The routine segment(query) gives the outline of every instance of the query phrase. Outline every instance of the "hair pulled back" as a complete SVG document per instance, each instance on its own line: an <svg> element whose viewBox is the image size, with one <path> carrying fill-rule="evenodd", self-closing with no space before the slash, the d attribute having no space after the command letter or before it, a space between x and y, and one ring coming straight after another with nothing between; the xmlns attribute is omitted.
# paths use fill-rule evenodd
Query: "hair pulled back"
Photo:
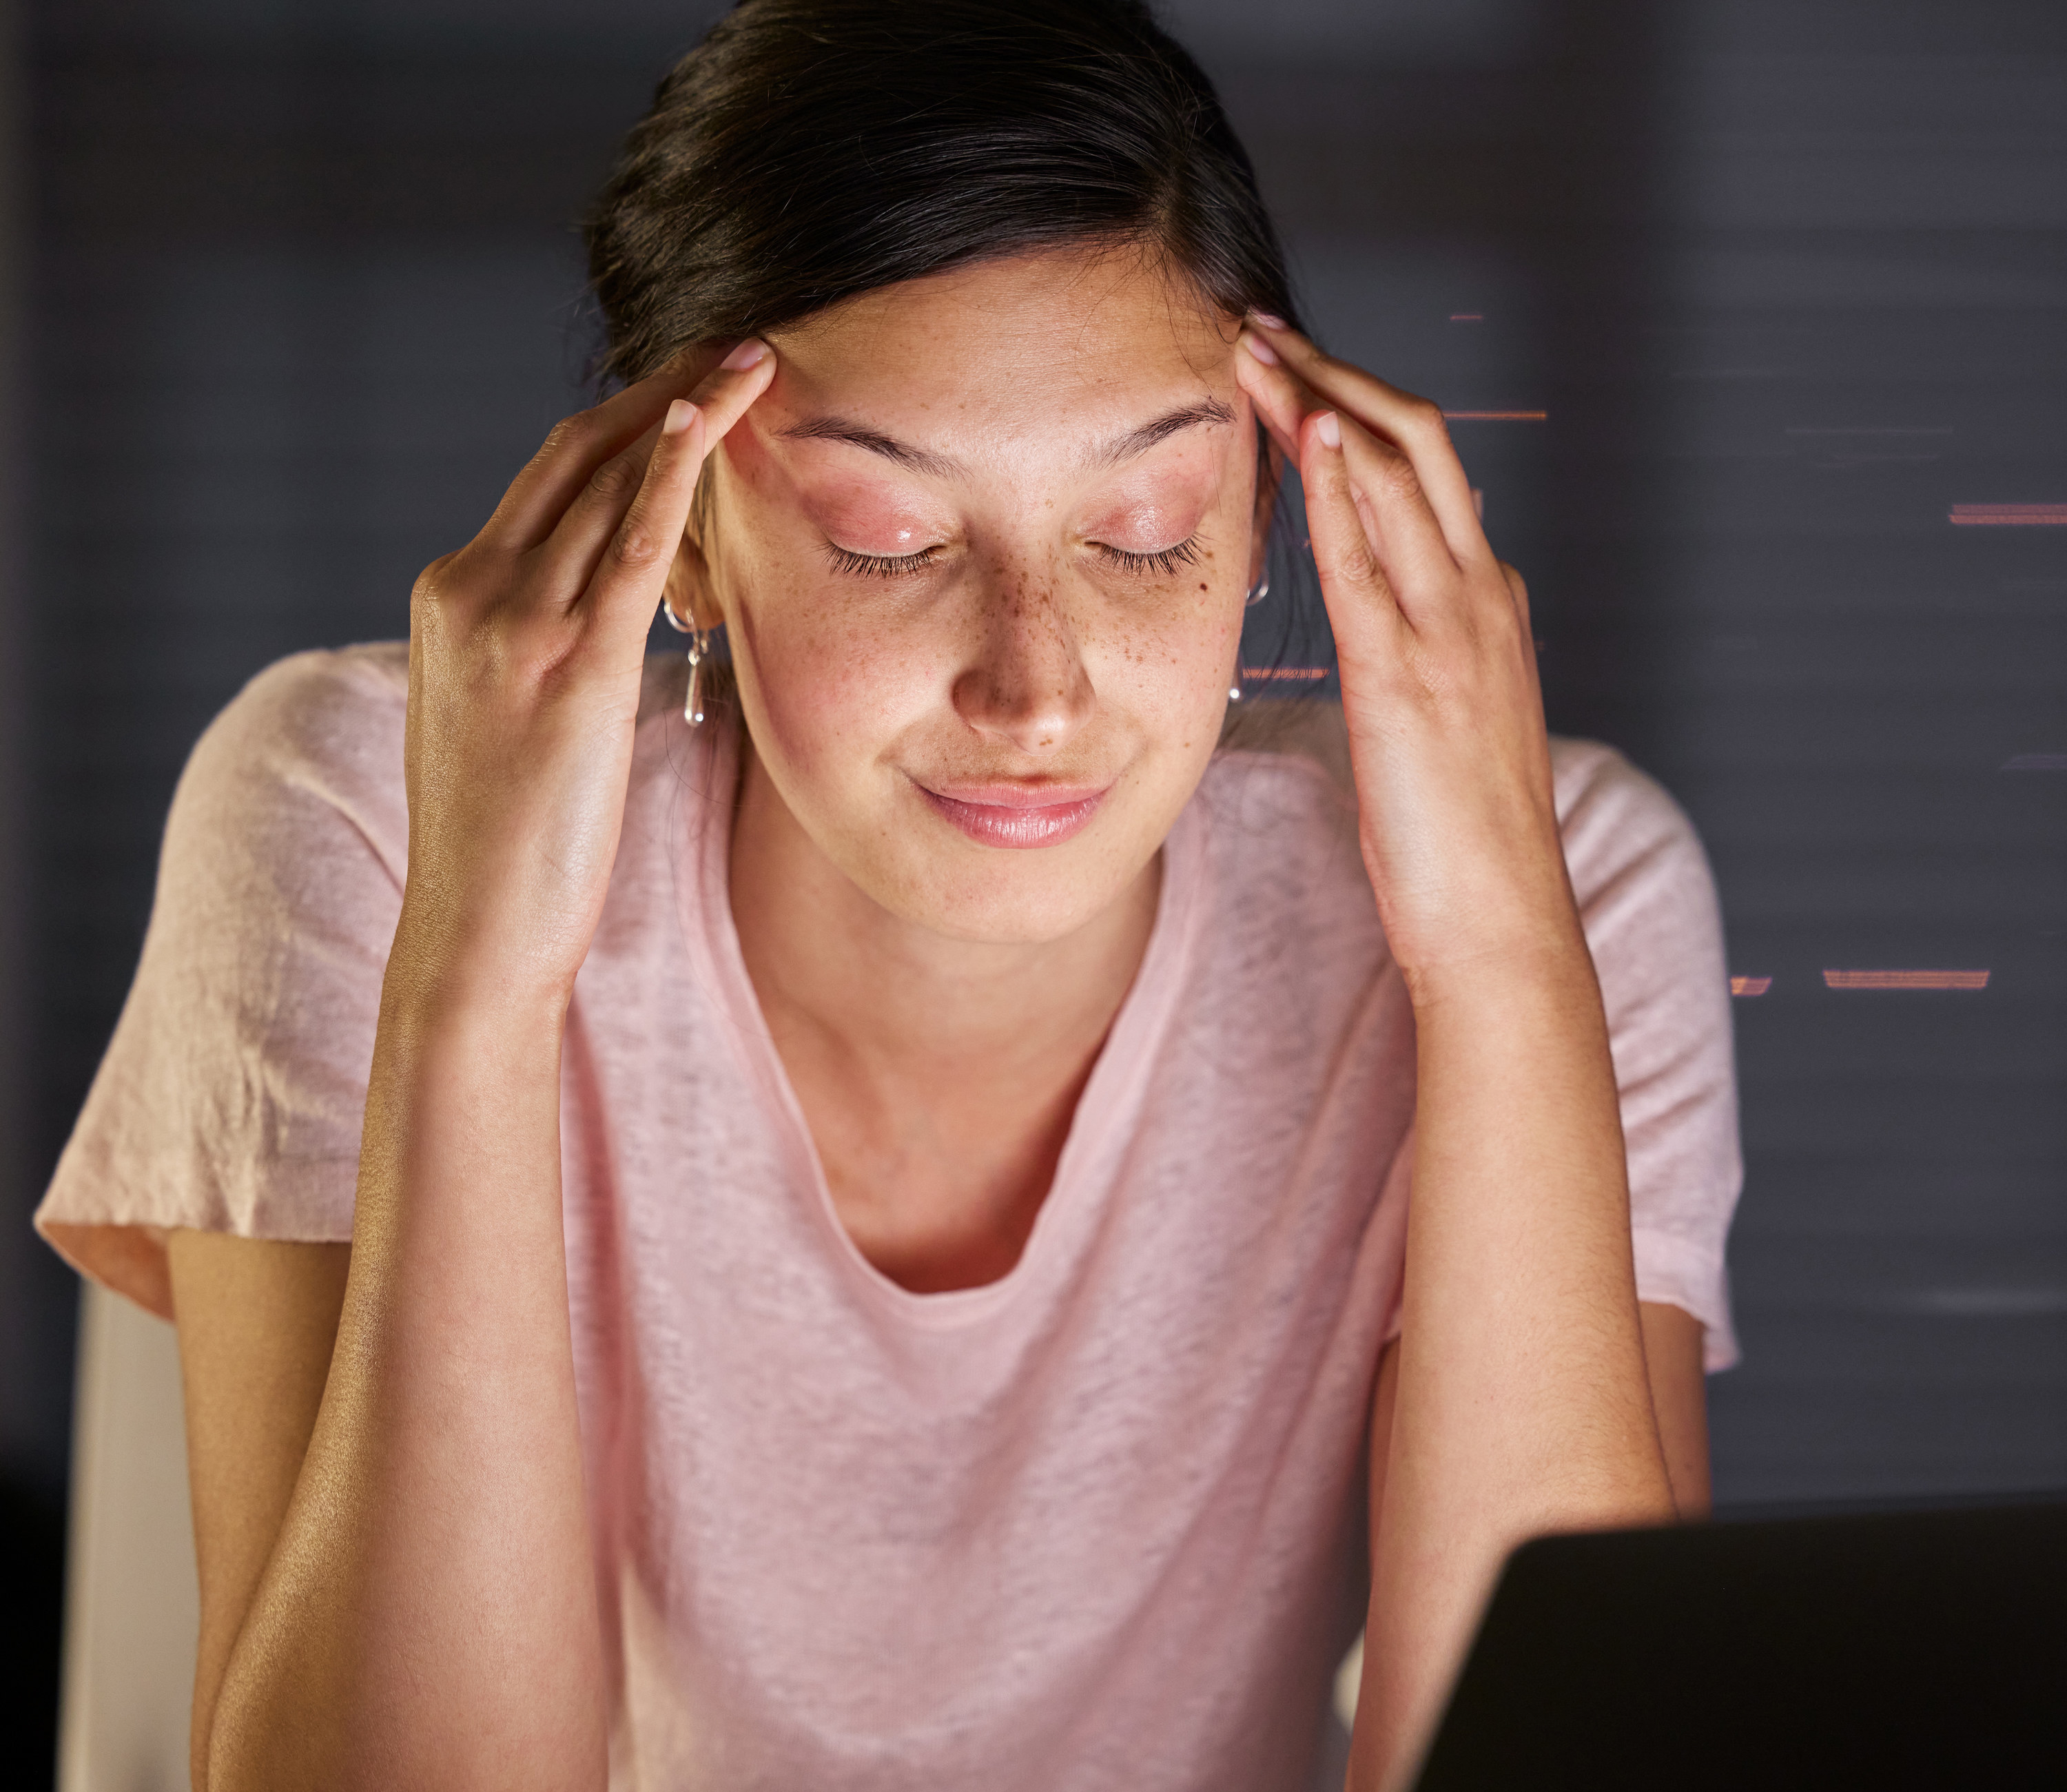
<svg viewBox="0 0 2067 1792"><path fill-rule="evenodd" d="M1158 254L1223 311L1295 315L1280 246L1257 190L1252 167L1204 72L1137 0L745 0L661 81L652 110L633 131L585 224L591 281L604 323L603 384L636 381L688 343L766 333L867 291L980 262L1074 242L1134 242Z"/></svg>

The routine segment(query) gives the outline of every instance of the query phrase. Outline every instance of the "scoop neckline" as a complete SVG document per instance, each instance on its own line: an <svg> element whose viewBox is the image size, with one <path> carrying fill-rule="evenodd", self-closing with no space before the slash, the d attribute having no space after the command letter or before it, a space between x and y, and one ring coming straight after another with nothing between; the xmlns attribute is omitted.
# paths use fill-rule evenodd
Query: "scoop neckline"
<svg viewBox="0 0 2067 1792"><path fill-rule="evenodd" d="M1204 848L1195 806L1188 803L1165 840L1155 915L1140 961L1079 1095L1054 1172L1017 1260L1001 1277L971 1287L923 1292L907 1289L870 1262L839 1218L814 1138L769 1029L743 957L729 894L730 835L741 766L738 718L721 712L698 731L709 776L693 781L706 798L693 806L690 825L676 830L677 919L778 1135L776 1143L805 1190L814 1229L847 1285L891 1319L925 1330L964 1327L1001 1311L1039 1279L1098 1183L1095 1160L1143 1093L1157 1047L1174 1010L1196 930Z"/></svg>

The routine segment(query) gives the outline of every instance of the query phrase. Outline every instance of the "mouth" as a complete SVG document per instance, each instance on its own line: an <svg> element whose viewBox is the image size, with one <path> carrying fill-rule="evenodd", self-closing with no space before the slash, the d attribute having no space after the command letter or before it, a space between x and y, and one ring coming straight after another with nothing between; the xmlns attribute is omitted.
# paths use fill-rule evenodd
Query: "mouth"
<svg viewBox="0 0 2067 1792"><path fill-rule="evenodd" d="M1029 786L1006 784L957 786L944 791L915 782L917 789L939 815L978 844L1015 849L1051 847L1072 837L1086 827L1111 788L1048 785Z"/></svg>

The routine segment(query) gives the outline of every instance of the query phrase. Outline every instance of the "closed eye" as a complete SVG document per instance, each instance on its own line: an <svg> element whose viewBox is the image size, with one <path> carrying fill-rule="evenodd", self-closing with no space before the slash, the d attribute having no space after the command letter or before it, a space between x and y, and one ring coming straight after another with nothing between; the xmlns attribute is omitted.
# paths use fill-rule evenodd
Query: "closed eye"
<svg viewBox="0 0 2067 1792"><path fill-rule="evenodd" d="M835 572L851 576L891 578L917 573L935 563L940 551L936 545L904 557L862 554L828 543L828 559ZM1182 566L1196 563L1199 555L1195 539L1188 538L1168 548L1151 552L1133 552L1103 543L1092 544L1108 563L1131 575L1171 576Z"/></svg>
<svg viewBox="0 0 2067 1792"><path fill-rule="evenodd" d="M1163 550L1145 553L1130 552L1102 543L1094 544L1103 555L1124 571L1139 575L1155 574L1169 577L1181 566L1196 563L1199 555L1195 538L1188 538Z"/></svg>
<svg viewBox="0 0 2067 1792"><path fill-rule="evenodd" d="M903 556L883 556L854 552L828 543L828 559L835 572L855 576L887 578L908 575L924 570L935 560L940 551L937 546L929 547L914 554Z"/></svg>

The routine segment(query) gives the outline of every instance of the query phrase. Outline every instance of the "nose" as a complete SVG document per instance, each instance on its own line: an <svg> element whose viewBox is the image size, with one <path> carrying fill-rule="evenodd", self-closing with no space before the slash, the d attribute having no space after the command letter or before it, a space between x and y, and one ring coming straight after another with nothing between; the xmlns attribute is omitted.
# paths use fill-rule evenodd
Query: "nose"
<svg viewBox="0 0 2067 1792"><path fill-rule="evenodd" d="M1051 754L1067 744L1091 713L1095 695L1074 632L1053 578L1008 571L988 582L976 653L953 683L952 699L956 712L969 726L988 739L1030 756Z"/></svg>

